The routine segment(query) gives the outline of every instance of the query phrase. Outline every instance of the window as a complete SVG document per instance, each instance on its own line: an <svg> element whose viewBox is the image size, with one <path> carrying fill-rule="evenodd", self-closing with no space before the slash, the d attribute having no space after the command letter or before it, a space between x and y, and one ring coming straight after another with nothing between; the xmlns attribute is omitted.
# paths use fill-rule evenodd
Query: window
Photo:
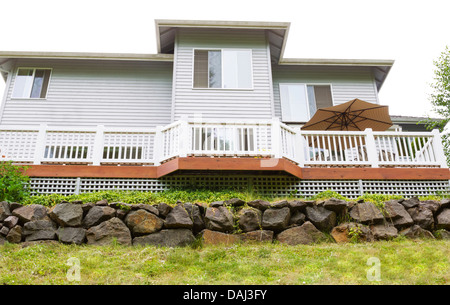
<svg viewBox="0 0 450 305"><path fill-rule="evenodd" d="M280 84L280 96L282 112L282 121L287 122L306 122L312 117L319 108L329 107L333 105L330 85L317 85L295 84Z"/></svg>
<svg viewBox="0 0 450 305"><path fill-rule="evenodd" d="M45 98L47 92L51 71L51 69L20 68L19 68L16 76L15 81L14 89L12 95L13 98Z"/></svg>
<svg viewBox="0 0 450 305"><path fill-rule="evenodd" d="M252 50L231 50L225 49L223 50L194 50L194 67L193 84L194 88L216 88L239 89L252 89Z"/></svg>

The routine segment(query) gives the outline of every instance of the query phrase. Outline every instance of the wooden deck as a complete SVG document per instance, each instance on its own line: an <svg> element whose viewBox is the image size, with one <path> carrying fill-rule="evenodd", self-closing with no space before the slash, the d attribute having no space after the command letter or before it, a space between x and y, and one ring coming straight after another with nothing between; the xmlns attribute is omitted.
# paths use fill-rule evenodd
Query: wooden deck
<svg viewBox="0 0 450 305"><path fill-rule="evenodd" d="M325 179L330 180L349 180L353 179L372 180L450 180L450 170L446 168L383 168L359 167L351 168L301 167L283 158L222 158L200 157L177 157L158 166L110 166L104 165L100 166L84 165L29 165L26 174L31 177L81 177L104 178L159 178L175 172L192 171L224 171L269 173L270 172L282 172L287 173L300 179L317 180Z"/></svg>

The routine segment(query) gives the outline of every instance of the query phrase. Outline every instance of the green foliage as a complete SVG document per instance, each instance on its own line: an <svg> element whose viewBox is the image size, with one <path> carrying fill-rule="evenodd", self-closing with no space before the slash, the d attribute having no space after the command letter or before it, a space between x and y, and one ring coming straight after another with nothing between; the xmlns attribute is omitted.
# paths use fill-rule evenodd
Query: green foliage
<svg viewBox="0 0 450 305"><path fill-rule="evenodd" d="M396 200L403 198L404 197L400 195L382 194L371 194L365 193L365 194L357 198L357 200L362 200L365 202L370 202L374 203L377 207L382 208L384 208L384 202L395 199Z"/></svg>
<svg viewBox="0 0 450 305"><path fill-rule="evenodd" d="M316 195L311 197L310 199L313 200L320 200L334 198L341 200L345 200L347 201L351 200L343 196L336 192L330 190L326 190L326 191L321 192Z"/></svg>
<svg viewBox="0 0 450 305"><path fill-rule="evenodd" d="M0 162L0 201L20 201L29 195L29 177L24 174L26 167L13 165L11 161L4 162Z"/></svg>
<svg viewBox="0 0 450 305"><path fill-rule="evenodd" d="M434 61L435 70L434 71L434 83L430 85L433 91L429 97L432 105L432 110L441 117L444 119L441 121L436 121L429 118L425 121L428 130L438 128L441 133L444 132L444 127L450 120L450 48L447 46L438 59ZM450 134L446 132L442 134L442 138L444 149L447 159L447 163L450 164Z"/></svg>
<svg viewBox="0 0 450 305"><path fill-rule="evenodd" d="M88 193L84 193L77 195L63 195L59 194L41 195L30 197L25 200L24 204L41 204L45 206L52 206L64 200L67 201L81 200L84 202L96 202L105 199L109 202L121 202L131 204L136 204L140 203L149 204L155 204L163 202L168 204L175 205L178 200L184 202L195 202L210 203L214 201L226 200L233 198L240 198L244 200L248 200L251 198L244 193L236 191L231 191L225 190L221 191L203 190L178 190L174 189L155 193L138 191L104 191Z"/></svg>

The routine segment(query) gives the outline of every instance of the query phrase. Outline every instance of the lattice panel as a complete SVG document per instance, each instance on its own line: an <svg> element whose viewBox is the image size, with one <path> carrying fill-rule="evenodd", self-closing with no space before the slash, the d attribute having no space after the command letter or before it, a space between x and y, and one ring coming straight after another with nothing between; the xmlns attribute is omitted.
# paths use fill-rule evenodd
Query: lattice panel
<svg viewBox="0 0 450 305"><path fill-rule="evenodd" d="M75 193L77 186L77 178L31 178L31 185L30 185L33 195L46 194L50 194L57 193L65 195L70 195Z"/></svg>
<svg viewBox="0 0 450 305"><path fill-rule="evenodd" d="M449 182L448 180L440 181L439 180L435 181L385 181L376 180L372 181L361 181L364 192L368 193L387 194L397 194L406 197L417 195L427 195L435 193L446 193L450 191Z"/></svg>
<svg viewBox="0 0 450 305"><path fill-rule="evenodd" d="M394 194L410 197L416 195L426 195L444 193L448 193L450 189L449 180L433 181L386 181L374 180L370 181L358 180L301 180L288 176L261 176L239 175L214 175L174 175L158 179L144 179L90 178L32 178L32 187L36 193L46 194L53 193L69 194L105 190L132 190L157 192L169 189L190 186L215 190L226 188L249 190L276 197L290 196L309 197L324 191L331 190L349 198L355 198L365 193Z"/></svg>
<svg viewBox="0 0 450 305"><path fill-rule="evenodd" d="M2 130L0 133L0 160L4 159L8 160L21 161L29 161L33 160L36 146L36 142L38 131L24 131L6 130Z"/></svg>

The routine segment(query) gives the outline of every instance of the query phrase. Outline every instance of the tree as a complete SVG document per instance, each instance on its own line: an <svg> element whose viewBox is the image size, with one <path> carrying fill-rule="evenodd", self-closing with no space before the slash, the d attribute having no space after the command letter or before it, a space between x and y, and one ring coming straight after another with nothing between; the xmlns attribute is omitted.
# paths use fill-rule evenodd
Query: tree
<svg viewBox="0 0 450 305"><path fill-rule="evenodd" d="M447 163L450 164L450 134L444 131L445 126L450 120L450 50L447 45L445 49L441 54L437 60L433 61L435 67L434 74L434 82L431 86L432 92L430 95L430 101L432 105L432 111L444 119L440 121L433 120L429 118L425 121L427 129L433 129L438 128L442 135L442 138L445 154L447 158Z"/></svg>

